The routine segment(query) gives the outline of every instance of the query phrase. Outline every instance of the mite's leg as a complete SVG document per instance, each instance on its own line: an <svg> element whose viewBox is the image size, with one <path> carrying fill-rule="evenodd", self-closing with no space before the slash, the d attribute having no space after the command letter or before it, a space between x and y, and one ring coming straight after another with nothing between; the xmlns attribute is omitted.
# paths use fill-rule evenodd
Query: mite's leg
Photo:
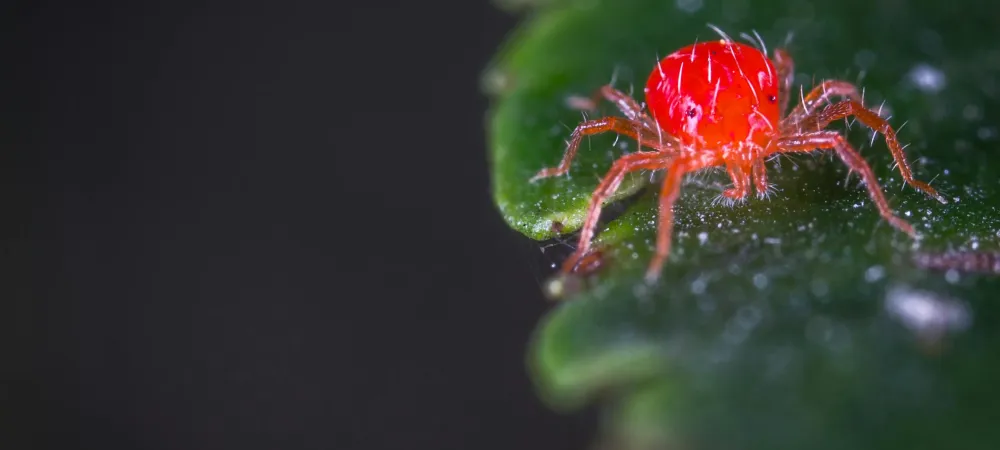
<svg viewBox="0 0 1000 450"><path fill-rule="evenodd" d="M661 190L659 202L659 220L655 253L648 267L645 278L648 283L653 283L658 278L663 266L669 255L671 244L674 221L673 212L673 207L679 193L682 177L687 170L682 164L674 164L669 167Z"/></svg>
<svg viewBox="0 0 1000 450"><path fill-rule="evenodd" d="M643 130L637 130L638 133L645 131L651 134L661 135L658 124L653 121L651 117L644 113L642 107L634 98L610 85L606 85L599 89L598 95L602 96L608 101L612 103L629 119L638 126L641 124ZM642 141L638 141L638 151L642 151Z"/></svg>
<svg viewBox="0 0 1000 450"><path fill-rule="evenodd" d="M669 163L669 157L656 153L633 153L624 156L617 160L602 180L592 195L580 234L579 243L575 251L564 263L562 267L564 274L572 271L582 257L588 253L603 204L609 196L615 192L627 173L638 170L647 169L661 169Z"/></svg>
<svg viewBox="0 0 1000 450"><path fill-rule="evenodd" d="M642 106L631 96L623 92L616 89L610 85L605 85L600 90L600 95L610 102L615 104L618 109L629 119L643 123L646 129L651 132L657 132L659 126L643 110Z"/></svg>
<svg viewBox="0 0 1000 450"><path fill-rule="evenodd" d="M740 166L733 164L729 164L727 167L727 171L735 187L725 190L722 195L732 200L737 200L745 198L749 194L750 176Z"/></svg>
<svg viewBox="0 0 1000 450"><path fill-rule="evenodd" d="M613 132L633 138L650 148L660 151L672 151L674 143L670 141L660 144L655 136L645 132L640 132L642 125L633 121L618 117L605 117L598 119L584 122L576 127L572 134L566 150L562 159L558 166L553 168L545 168L538 172L530 181L534 181L543 178L562 175L568 172L571 163L584 136L592 135L607 132Z"/></svg>
<svg viewBox="0 0 1000 450"><path fill-rule="evenodd" d="M867 186L870 196L883 218L896 228L914 237L916 232L909 223L893 214L872 169L862 157L846 140L841 134L831 131L822 131L784 137L779 140L773 153L784 152L810 152L816 149L833 149L850 170L858 172Z"/></svg>
<svg viewBox="0 0 1000 450"><path fill-rule="evenodd" d="M610 85L605 85L598 89L590 98L573 96L569 98L567 102L571 108L580 110L593 112L597 110L597 104L602 98L614 104L622 113L626 118L641 123L647 131L653 132L657 132L658 126L653 119L644 112L642 105L637 102L634 98Z"/></svg>
<svg viewBox="0 0 1000 450"><path fill-rule="evenodd" d="M865 107L859 102L852 100L846 100L829 106L804 120L802 131L807 131L823 129L830 123L853 115L861 122L876 132L881 134L885 137L886 143L894 158L905 182L918 189L942 203L946 204L947 200L928 184L913 178L912 171L905 158L903 148L899 143L895 132L888 122L873 111Z"/></svg>
<svg viewBox="0 0 1000 450"><path fill-rule="evenodd" d="M766 168L763 158L758 158L753 164L752 169L753 181L759 198L767 197L770 192L767 179Z"/></svg>
<svg viewBox="0 0 1000 450"><path fill-rule="evenodd" d="M854 84L839 80L827 80L811 90L805 97L800 98L795 107L782 122L782 129L787 130L808 132L812 131L820 131L820 129L809 129L802 124L822 106L830 103L832 98L841 97L861 103L862 99L859 92Z"/></svg>
<svg viewBox="0 0 1000 450"><path fill-rule="evenodd" d="M791 87L794 80L794 62L791 56L783 49L777 48L774 52L774 57L779 80L779 95L780 107L779 112L782 118L784 115L787 110L791 93Z"/></svg>

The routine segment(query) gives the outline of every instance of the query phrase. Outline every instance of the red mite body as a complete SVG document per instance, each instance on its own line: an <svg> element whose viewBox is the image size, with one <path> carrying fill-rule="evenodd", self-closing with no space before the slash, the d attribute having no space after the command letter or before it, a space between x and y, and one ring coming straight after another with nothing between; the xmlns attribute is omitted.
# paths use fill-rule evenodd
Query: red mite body
<svg viewBox="0 0 1000 450"><path fill-rule="evenodd" d="M645 91L648 112L635 100L610 86L601 87L600 95L617 106L625 117L610 116L584 122L575 128L559 167L542 169L532 180L566 174L583 136L606 132L614 132L637 140L641 150L623 156L617 160L594 192L580 235L579 246L563 265L563 273L570 273L588 252L603 203L617 188L628 172L640 170L666 170L660 196L659 221L656 252L647 272L647 281L655 281L669 253L673 219L673 209L684 174L710 167L725 166L733 184L722 196L735 200L747 198L752 183L760 196L766 195L769 189L764 162L769 157L782 152L809 152L819 149L833 150L848 167L861 176L879 213L894 227L911 235L915 232L910 224L893 214L870 167L840 133L824 129L832 122L851 116L884 136L905 182L942 202L947 203L932 187L914 178L894 131L884 119L863 105L857 87L845 81L828 80L813 89L791 111L787 111L793 74L792 58L782 50L775 51L773 60L756 48L726 39L687 46L657 62L648 79ZM837 96L845 100L832 102Z"/></svg>
<svg viewBox="0 0 1000 450"><path fill-rule="evenodd" d="M777 102L778 90L778 75L773 63L757 49L743 44L716 41L692 45L681 49L662 60L652 72L646 86L645 93L649 110L663 131L678 138L684 145L695 148L716 150L720 157L746 146L764 147L770 140L780 119Z"/></svg>

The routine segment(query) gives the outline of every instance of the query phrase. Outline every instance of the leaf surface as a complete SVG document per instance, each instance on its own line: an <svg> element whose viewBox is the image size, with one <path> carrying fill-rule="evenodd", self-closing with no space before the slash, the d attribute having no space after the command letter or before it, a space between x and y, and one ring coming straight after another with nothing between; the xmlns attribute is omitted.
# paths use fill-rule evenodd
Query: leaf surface
<svg viewBox="0 0 1000 450"><path fill-rule="evenodd" d="M641 188L660 179L646 172L630 178L612 201L638 196L625 212L602 228L596 244L602 251L603 267L556 306L539 327L528 359L541 396L556 409L571 410L598 399L613 413L605 436L629 447L650 444L699 448L997 448L1000 438L990 418L999 406L1000 284L991 265L1000 246L1000 45L1000 12L988 2L743 1L580 0L539 7L525 21L485 73L484 84L493 99L488 125L494 199L509 226L536 240L544 240L579 229L591 193L615 159L634 148L635 142L609 135L585 139L569 176L528 183L539 169L559 163L571 130L583 117L565 104L570 95L587 95L612 80L642 101L642 86L656 59L692 42L718 38L705 24L713 23L733 36L756 29L772 47L783 42L796 61L796 80L806 91L823 78L847 79L864 87L866 104L881 107L899 133L918 178L933 183L951 202L945 206L902 184L884 142L859 125L838 124L874 168L894 210L916 226L921 238L914 240L883 222L860 182L836 159L824 152L769 161L769 178L779 191L768 200L754 198L732 207L714 201L730 181L719 171L688 175L677 205L672 255L655 286L642 282L655 239L656 191ZM605 103L601 114L618 114Z"/></svg>

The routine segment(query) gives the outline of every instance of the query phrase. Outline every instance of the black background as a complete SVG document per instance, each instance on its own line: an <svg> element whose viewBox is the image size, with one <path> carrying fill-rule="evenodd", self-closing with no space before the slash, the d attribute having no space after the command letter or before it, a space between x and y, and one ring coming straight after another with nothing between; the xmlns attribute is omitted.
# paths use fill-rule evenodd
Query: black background
<svg viewBox="0 0 1000 450"><path fill-rule="evenodd" d="M3 390L0 394L3 448L199 449L204 448L438 448L442 449L583 448L594 432L592 412L564 417L548 410L536 397L523 361L531 332L546 309L531 260L539 247L506 227L491 203L483 126L487 99L479 92L479 73L518 19L483 2L275 2L25 3L4 7L3 70L0 164L0 263Z"/></svg>

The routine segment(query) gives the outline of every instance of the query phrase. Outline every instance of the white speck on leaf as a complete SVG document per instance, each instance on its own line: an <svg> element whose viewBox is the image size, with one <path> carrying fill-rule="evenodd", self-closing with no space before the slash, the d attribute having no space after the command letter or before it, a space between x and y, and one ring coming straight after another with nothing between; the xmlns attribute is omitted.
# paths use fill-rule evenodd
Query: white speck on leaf
<svg viewBox="0 0 1000 450"><path fill-rule="evenodd" d="M824 297L828 294L829 290L829 285L823 280L817 279L810 282L810 287L813 294L818 297Z"/></svg>
<svg viewBox="0 0 1000 450"><path fill-rule="evenodd" d="M764 289L768 286L769 282L768 278L764 274L758 273L753 276L753 283L756 288L760 290Z"/></svg>
<svg viewBox="0 0 1000 450"><path fill-rule="evenodd" d="M963 302L945 297L932 292L912 289L905 287L895 287L888 291L885 301L885 308L888 314L922 338L939 338L943 333L951 331L960 331L968 328L972 321L971 310Z"/></svg>
<svg viewBox="0 0 1000 450"><path fill-rule="evenodd" d="M945 274L945 278L948 283L953 284L957 283L960 279L960 276L957 270L953 269L949 269Z"/></svg>
<svg viewBox="0 0 1000 450"><path fill-rule="evenodd" d="M690 289L692 293L696 295L700 295L704 293L707 286L707 280L703 277L697 277L691 284Z"/></svg>
<svg viewBox="0 0 1000 450"><path fill-rule="evenodd" d="M977 136L982 140L989 140L996 137L998 133L996 127L980 127L977 132Z"/></svg>
<svg viewBox="0 0 1000 450"><path fill-rule="evenodd" d="M885 273L885 269L880 265L875 265L868 268L865 273L865 280L870 283L875 282L879 280L884 277Z"/></svg>
<svg viewBox="0 0 1000 450"><path fill-rule="evenodd" d="M978 106L972 104L968 104L963 108L963 112L962 114L965 119L971 121L981 120L981 114L980 110Z"/></svg>
<svg viewBox="0 0 1000 450"><path fill-rule="evenodd" d="M692 13L696 12L702 8L703 4L702 0L676 0L676 4L677 8L683 11L688 13Z"/></svg>
<svg viewBox="0 0 1000 450"><path fill-rule="evenodd" d="M920 63L911 69L907 76L910 82L914 84L919 89L927 93L936 93L942 90L946 85L946 78L944 74L941 70L926 63Z"/></svg>
<svg viewBox="0 0 1000 450"><path fill-rule="evenodd" d="M867 49L863 49L854 54L854 63L862 69L868 69L873 66L877 59L877 55L872 51Z"/></svg>

